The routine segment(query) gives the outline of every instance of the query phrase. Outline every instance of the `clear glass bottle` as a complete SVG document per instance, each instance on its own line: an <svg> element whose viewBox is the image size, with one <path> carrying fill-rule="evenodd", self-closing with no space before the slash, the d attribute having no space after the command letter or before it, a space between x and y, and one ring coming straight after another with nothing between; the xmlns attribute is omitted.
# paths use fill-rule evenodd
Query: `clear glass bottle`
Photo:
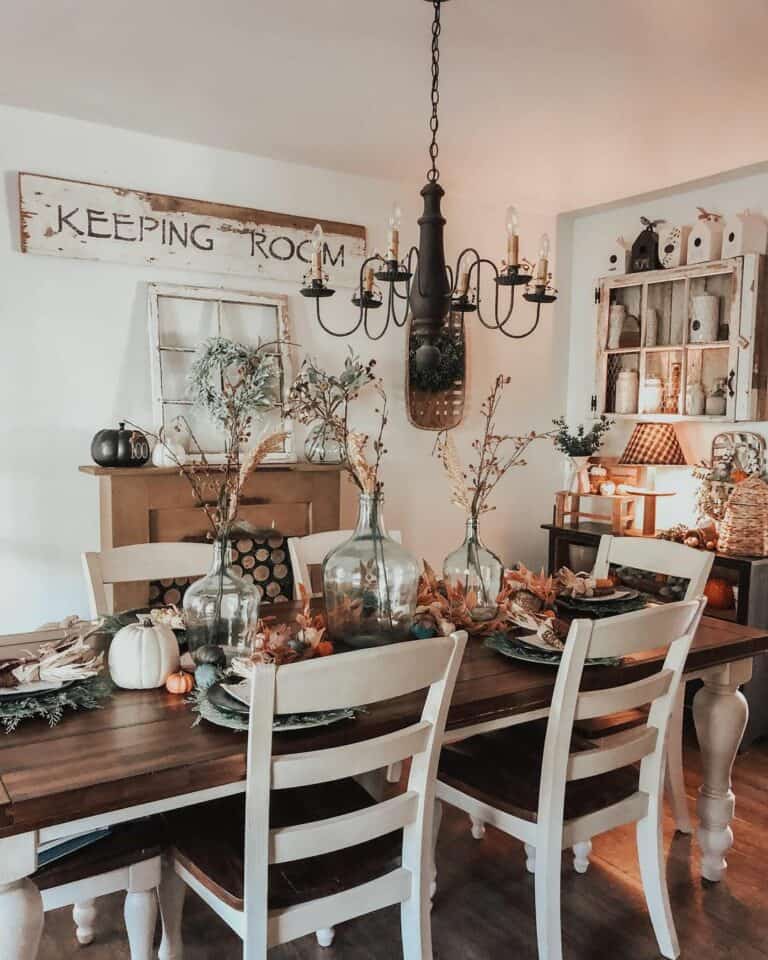
<svg viewBox="0 0 768 960"><path fill-rule="evenodd" d="M475 598L474 605L470 606L470 614L475 621L492 620L498 609L497 598L500 591L503 573L503 565L500 559L481 542L478 531L478 517L468 516L466 523L466 532L464 541L459 548L446 557L443 566L443 576L446 584L455 588L460 585L467 594L473 594Z"/></svg>
<svg viewBox="0 0 768 960"><path fill-rule="evenodd" d="M416 606L419 569L416 559L387 534L382 515L382 499L380 495L360 494L358 522L351 538L329 553L323 563L323 587L329 634L333 639L355 647L371 647L408 639Z"/></svg>
<svg viewBox="0 0 768 960"><path fill-rule="evenodd" d="M260 596L257 586L244 580L233 571L230 542L227 538L220 538L214 542L214 555L211 569L207 575L191 584L184 594L183 607L185 615L187 640L190 653L203 645L220 645L228 657L249 653L247 631L258 619Z"/></svg>
<svg viewBox="0 0 768 960"><path fill-rule="evenodd" d="M341 464L344 460L344 452L341 444L336 438L329 424L323 420L318 420L311 427L307 435L304 447L305 457L308 462L322 464Z"/></svg>

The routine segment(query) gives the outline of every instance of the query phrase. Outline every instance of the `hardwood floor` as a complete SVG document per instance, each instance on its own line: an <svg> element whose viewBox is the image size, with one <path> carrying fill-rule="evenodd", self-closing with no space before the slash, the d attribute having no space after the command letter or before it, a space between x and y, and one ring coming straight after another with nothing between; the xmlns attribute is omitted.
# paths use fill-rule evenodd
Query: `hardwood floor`
<svg viewBox="0 0 768 960"><path fill-rule="evenodd" d="M698 878L696 844L691 838L673 835L670 820L666 823L666 846L669 851L668 880L683 956L700 960L768 960L768 824L766 794L768 787L768 742L762 741L737 760L734 782L737 797L736 844L729 857L730 870L721 884L708 885ZM438 888L433 915L435 960L536 960L532 878L525 872L522 845L489 828L484 841L472 840L466 818L446 808L438 851ZM659 956L644 904L634 847L634 831L631 826L596 838L590 870L584 877L572 872L569 858L562 861L565 960L650 960ZM270 952L274 960L391 960L401 957L398 911L390 908L338 928L335 946L324 950L310 937ZM96 941L84 949L75 943L69 909L48 914L39 960L130 960L122 924L122 899L117 896L102 899ZM185 960L241 960L241 943L216 916L190 893L184 910ZM694 743L686 744L686 784L692 805L699 782L699 755Z"/></svg>

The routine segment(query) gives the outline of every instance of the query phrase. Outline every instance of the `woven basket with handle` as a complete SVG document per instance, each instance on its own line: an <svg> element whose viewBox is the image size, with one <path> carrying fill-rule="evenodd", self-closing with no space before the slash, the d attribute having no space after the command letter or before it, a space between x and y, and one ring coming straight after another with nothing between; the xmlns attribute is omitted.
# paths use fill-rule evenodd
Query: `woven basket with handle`
<svg viewBox="0 0 768 960"><path fill-rule="evenodd" d="M724 518L720 526L718 550L722 553L739 556L768 556L768 484L758 477L751 477L736 485L727 505Z"/></svg>

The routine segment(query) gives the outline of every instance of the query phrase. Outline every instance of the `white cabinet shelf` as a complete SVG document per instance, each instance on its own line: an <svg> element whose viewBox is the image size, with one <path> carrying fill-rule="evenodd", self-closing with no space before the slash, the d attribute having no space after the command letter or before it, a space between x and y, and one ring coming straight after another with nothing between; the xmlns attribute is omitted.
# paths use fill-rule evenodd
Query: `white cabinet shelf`
<svg viewBox="0 0 768 960"><path fill-rule="evenodd" d="M595 391L590 404L591 416L606 414L617 419L720 422L768 420L768 303L765 255L749 255L677 268L601 278L594 293L598 311ZM687 384L699 381L707 394L718 379L725 383L726 409L723 416L689 415L686 411ZM639 389L635 412L616 414L616 383L621 370L637 370ZM696 323L703 307L711 306L716 305L717 339L699 343L696 338ZM609 348L611 306L622 305L628 319L617 345ZM654 390L644 388L647 381L664 383L664 404L661 412L655 412ZM656 326L656 340L647 346L649 326Z"/></svg>

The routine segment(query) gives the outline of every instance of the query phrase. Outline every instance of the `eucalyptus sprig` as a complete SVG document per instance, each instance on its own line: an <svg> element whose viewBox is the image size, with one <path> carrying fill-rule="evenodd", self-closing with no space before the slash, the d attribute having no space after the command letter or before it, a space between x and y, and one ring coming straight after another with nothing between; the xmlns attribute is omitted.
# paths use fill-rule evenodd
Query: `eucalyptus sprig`
<svg viewBox="0 0 768 960"><path fill-rule="evenodd" d="M551 421L557 429L553 434L554 446L563 453L571 457L592 456L600 449L605 441L605 436L614 423L603 414L588 432L581 423L574 432L568 426L563 415Z"/></svg>
<svg viewBox="0 0 768 960"><path fill-rule="evenodd" d="M451 503L463 509L473 518L495 509L488 501L498 483L512 467L525 466L524 453L534 440L550 438L551 434L538 434L534 431L524 435L501 434L497 429L496 418L504 388L511 382L511 378L498 375L489 395L480 407L484 422L483 440L474 439L472 446L476 459L464 469L452 438L447 432L438 436L436 450L451 481L452 489Z"/></svg>

